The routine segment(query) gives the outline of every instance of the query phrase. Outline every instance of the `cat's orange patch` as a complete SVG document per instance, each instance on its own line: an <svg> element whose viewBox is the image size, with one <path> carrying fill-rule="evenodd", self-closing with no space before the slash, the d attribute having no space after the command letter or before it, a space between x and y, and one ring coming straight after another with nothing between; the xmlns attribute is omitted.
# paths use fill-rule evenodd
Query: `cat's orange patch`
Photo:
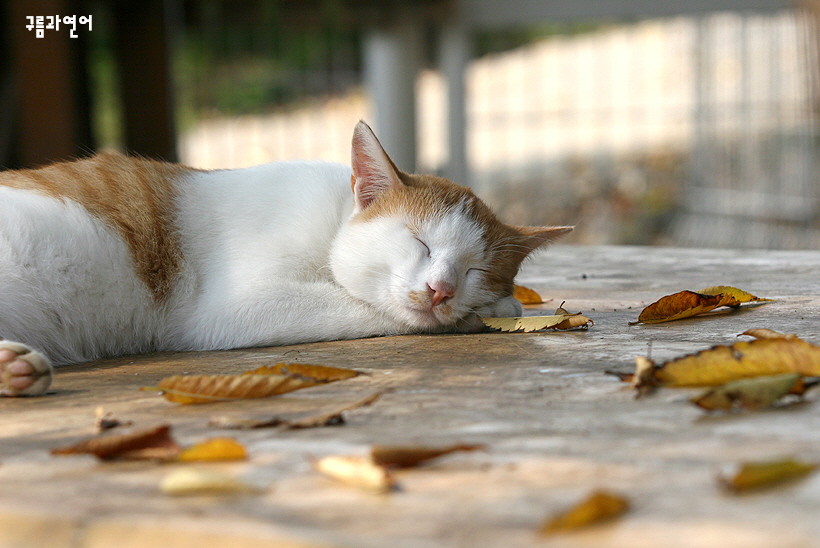
<svg viewBox="0 0 820 548"><path fill-rule="evenodd" d="M125 242L133 258L137 274L150 290L158 303L164 301L171 291L175 279L182 269L182 255L174 223L175 181L189 173L189 169L178 165L128 157L113 153L103 153L88 159L56 164L41 169L0 172L0 185L39 192L55 198L70 200L82 206L91 214L115 230Z"/></svg>

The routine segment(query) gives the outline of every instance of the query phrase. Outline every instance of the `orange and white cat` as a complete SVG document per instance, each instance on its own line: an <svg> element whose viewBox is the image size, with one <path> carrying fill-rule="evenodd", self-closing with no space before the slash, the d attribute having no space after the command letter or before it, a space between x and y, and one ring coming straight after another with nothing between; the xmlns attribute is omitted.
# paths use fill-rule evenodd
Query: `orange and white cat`
<svg viewBox="0 0 820 548"><path fill-rule="evenodd" d="M325 162L283 162L236 170L203 171L110 153L39 169L0 172L0 339L0 394L8 396L43 394L52 381L52 366L113 356L163 350L206 350L278 345L418 332L467 331L478 326L477 315L520 315L521 307L512 295L514 277L527 254L572 229L568 227L514 227L501 223L471 191L439 177L408 174L397 170L366 123L359 122L353 137L352 168Z"/></svg>

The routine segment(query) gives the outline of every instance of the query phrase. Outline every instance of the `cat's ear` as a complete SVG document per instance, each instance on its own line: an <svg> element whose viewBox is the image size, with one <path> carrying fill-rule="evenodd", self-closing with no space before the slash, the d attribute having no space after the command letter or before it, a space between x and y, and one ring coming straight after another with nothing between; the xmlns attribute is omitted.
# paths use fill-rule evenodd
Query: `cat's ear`
<svg viewBox="0 0 820 548"><path fill-rule="evenodd" d="M571 226L549 226L545 227L516 227L516 229L523 237L521 244L524 256L541 247L550 244L559 237L572 231L575 228Z"/></svg>
<svg viewBox="0 0 820 548"><path fill-rule="evenodd" d="M355 129L352 142L352 169L351 186L354 196L356 212L363 210L377 197L391 188L402 184L399 178L398 169L386 153L370 127L364 122L360 120Z"/></svg>

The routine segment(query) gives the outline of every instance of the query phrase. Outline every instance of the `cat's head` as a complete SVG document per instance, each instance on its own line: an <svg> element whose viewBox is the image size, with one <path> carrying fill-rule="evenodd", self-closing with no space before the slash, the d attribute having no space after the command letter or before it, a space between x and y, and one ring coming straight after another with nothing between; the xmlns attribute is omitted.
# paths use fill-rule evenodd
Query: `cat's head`
<svg viewBox="0 0 820 548"><path fill-rule="evenodd" d="M572 227L516 227L502 223L472 191L441 177L403 173L390 160L372 131L363 121L357 125L353 138L351 186L354 200L354 214L339 232L331 253L331 266L335 279L354 296L367 302L412 328L430 329L453 324L470 314L504 299L511 300L514 278L522 262L530 252L571 231Z"/></svg>

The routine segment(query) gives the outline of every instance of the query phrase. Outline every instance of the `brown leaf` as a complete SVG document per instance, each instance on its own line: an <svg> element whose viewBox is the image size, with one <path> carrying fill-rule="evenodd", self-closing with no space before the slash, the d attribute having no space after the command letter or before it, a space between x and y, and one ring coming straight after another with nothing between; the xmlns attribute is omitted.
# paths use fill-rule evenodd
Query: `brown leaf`
<svg viewBox="0 0 820 548"><path fill-rule="evenodd" d="M638 323L651 324L677 320L690 317L710 311L720 306L723 299L721 295L706 295L686 290L675 294L665 296L645 308L640 314L637 322L630 322L630 326Z"/></svg>
<svg viewBox="0 0 820 548"><path fill-rule="evenodd" d="M629 508L629 502L622 496L602 490L593 492L589 497L571 508L559 514L544 521L539 528L539 533L545 535L576 530L611 520L625 513Z"/></svg>
<svg viewBox="0 0 820 548"><path fill-rule="evenodd" d="M395 480L385 467L375 464L370 458L359 456L339 456L335 455L326 457L313 461L314 468L327 476L352 486L376 493L383 493L393 490L396 486Z"/></svg>
<svg viewBox="0 0 820 548"><path fill-rule="evenodd" d="M467 451L484 450L486 446L478 444L458 444L442 447L433 447L412 445L404 446L392 446L374 445L371 449L371 458L375 464L388 467L414 467L421 463L441 456L460 451Z"/></svg>
<svg viewBox="0 0 820 548"><path fill-rule="evenodd" d="M798 335L792 334L784 334L765 328L749 329L738 336L744 335L753 337L757 339L796 339Z"/></svg>
<svg viewBox="0 0 820 548"><path fill-rule="evenodd" d="M542 297L535 291L527 287L518 285L514 285L513 297L519 301L522 305L537 304L542 304L543 302Z"/></svg>
<svg viewBox="0 0 820 548"><path fill-rule="evenodd" d="M248 456L244 446L232 438L212 438L208 440L182 450L177 457L177 461L189 462L190 461L221 461L246 460Z"/></svg>
<svg viewBox="0 0 820 548"><path fill-rule="evenodd" d="M55 455L82 454L92 454L102 460L122 459L127 460L171 460L179 454L180 448L172 438L170 434L170 426L164 425L158 427L126 434L114 435L106 435L89 439L72 445L52 449L51 453Z"/></svg>
<svg viewBox="0 0 820 548"><path fill-rule="evenodd" d="M775 338L738 342L730 346L716 346L701 352L668 361L655 368L653 378L656 383L668 386L714 386L726 383L736 379L785 373L798 373L805 376L820 376L820 348L798 338L792 339Z"/></svg>
<svg viewBox="0 0 820 548"><path fill-rule="evenodd" d="M709 390L691 400L696 405L708 411L721 410L727 411L739 407L750 409L758 409L770 406L787 394L792 394L795 388L802 389L801 375L794 373L787 373L787 374L763 376L732 381Z"/></svg>
<svg viewBox="0 0 820 548"><path fill-rule="evenodd" d="M373 403L383 394L380 392L369 395L365 398L344 406L333 411L299 419L284 422L285 429L297 429L339 425L344 423L343 413L358 408L368 406Z"/></svg>
<svg viewBox="0 0 820 548"><path fill-rule="evenodd" d="M277 427L282 425L286 422L278 417L254 418L220 416L209 419L208 426L216 428L235 429L244 430L271 427Z"/></svg>
<svg viewBox="0 0 820 548"><path fill-rule="evenodd" d="M340 368L318 365L294 363L279 363L271 366L265 366L243 373L247 375L253 374L258 375L283 375L300 378L305 382L312 381L316 384L327 383L351 378L362 374L361 372L349 369Z"/></svg>
<svg viewBox="0 0 820 548"><path fill-rule="evenodd" d="M101 405L95 409L95 425L98 432L102 432L108 430L119 427L128 426L133 425L132 421L127 421L123 422L115 418L111 412L106 413Z"/></svg>
<svg viewBox="0 0 820 548"><path fill-rule="evenodd" d="M645 308L640 314L637 322L630 322L630 325L659 323L678 320L706 313L721 307L727 307L738 308L742 303L755 302L769 302L773 300L758 297L736 288L729 286L714 286L695 292L686 290L670 295L665 296Z"/></svg>
<svg viewBox="0 0 820 548"><path fill-rule="evenodd" d="M284 375L263 375L206 375L172 376L162 379L156 387L147 387L142 390L160 390L168 401L185 404L268 397L281 394L315 385L317 382Z"/></svg>
<svg viewBox="0 0 820 548"><path fill-rule="evenodd" d="M737 493L744 493L750 491L779 486L804 477L815 471L818 467L818 463L807 463L788 458L770 461L741 463L736 472L732 474L719 476L718 481L728 490Z"/></svg>
<svg viewBox="0 0 820 548"><path fill-rule="evenodd" d="M377 392L362 399L329 412L293 420L287 420L277 417L250 418L220 417L214 417L207 424L212 427L232 429L252 429L270 427L283 427L287 429L295 429L337 425L344 424L343 414L348 411L372 404L381 396L382 392Z"/></svg>

